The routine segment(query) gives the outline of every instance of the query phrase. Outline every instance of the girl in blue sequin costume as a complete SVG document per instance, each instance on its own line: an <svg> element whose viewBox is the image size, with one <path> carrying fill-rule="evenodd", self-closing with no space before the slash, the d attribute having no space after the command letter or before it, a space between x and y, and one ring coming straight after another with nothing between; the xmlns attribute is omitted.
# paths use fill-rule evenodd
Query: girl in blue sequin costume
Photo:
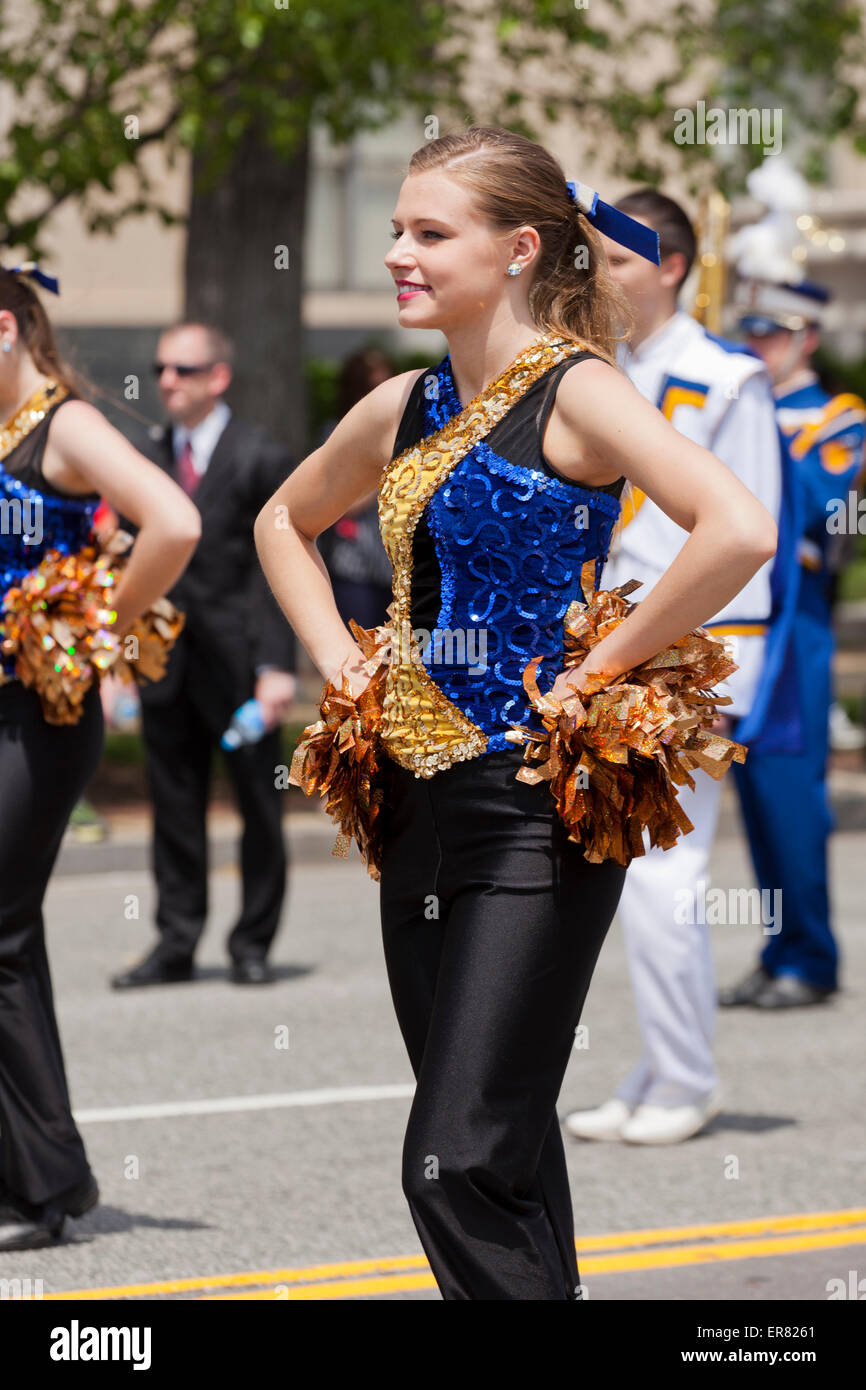
<svg viewBox="0 0 866 1390"><path fill-rule="evenodd" d="M98 1189L73 1119L53 1003L42 912L45 891L70 814L101 759L104 723L98 687L94 682L86 694L79 723L53 724L44 719L39 694L17 678L14 657L4 652L0 680L0 1253L49 1244L60 1236L67 1216L80 1216L98 1201ZM197 508L163 472L135 450L76 389L78 378L60 361L51 326L33 282L58 292L56 282L36 268L0 270L0 566L3 595L53 548L71 555L87 545L101 496L143 526L115 594L115 630L121 634L169 587L186 566L200 531Z"/></svg>
<svg viewBox="0 0 866 1390"><path fill-rule="evenodd" d="M392 564L394 600L381 732L386 781L380 899L385 960L396 1015L417 1081L403 1149L403 1187L416 1228L444 1299L565 1300L581 1298L571 1199L556 1104L592 973L617 904L626 869L612 859L591 863L559 822L548 786L515 780L524 754L505 737L514 722L537 728L521 679L529 660L543 654L539 688L561 700L595 671L613 677L649 658L717 612L775 550L775 523L759 502L713 456L675 432L613 365L619 302L607 275L598 229L655 258L646 228L618 217L583 184L568 185L559 163L542 147L502 129L479 127L431 141L412 156L394 214L394 245L384 260L396 286L399 323L443 332L449 351L436 367L395 377L369 393L278 490L255 522L258 552L277 599L324 677L360 695L370 676L350 631L340 621L314 538L359 498L377 490L381 533ZM628 478L692 535L658 587L576 667L563 672L563 618L588 567L598 581Z"/></svg>

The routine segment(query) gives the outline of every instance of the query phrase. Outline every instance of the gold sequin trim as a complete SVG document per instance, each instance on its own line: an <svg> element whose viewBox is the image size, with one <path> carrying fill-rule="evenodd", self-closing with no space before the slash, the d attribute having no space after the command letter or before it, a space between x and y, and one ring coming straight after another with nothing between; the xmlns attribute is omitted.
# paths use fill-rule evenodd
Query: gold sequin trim
<svg viewBox="0 0 866 1390"><path fill-rule="evenodd" d="M425 779L459 761L472 758L486 751L488 738L442 691L424 666L410 636L412 536L426 504L464 456L494 427L538 378L566 358L587 349L572 340L541 338L519 354L503 372L444 426L396 456L384 474L378 492L379 529L393 569L392 644L383 702L381 741L390 758Z"/></svg>
<svg viewBox="0 0 866 1390"><path fill-rule="evenodd" d="M6 458L17 446L41 421L52 407L69 394L68 389L50 378L46 383L39 387L15 415L0 428L0 459Z"/></svg>

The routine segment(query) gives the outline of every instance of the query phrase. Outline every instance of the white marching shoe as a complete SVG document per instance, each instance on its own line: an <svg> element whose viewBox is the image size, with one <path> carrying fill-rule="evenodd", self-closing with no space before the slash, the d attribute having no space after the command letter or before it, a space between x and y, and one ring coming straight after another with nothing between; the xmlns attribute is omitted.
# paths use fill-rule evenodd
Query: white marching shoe
<svg viewBox="0 0 866 1390"><path fill-rule="evenodd" d="M723 1103L720 1089L716 1088L703 1104L666 1107L649 1104L640 1104L622 1127L620 1133L621 1140L631 1143L654 1144L678 1143L698 1133L722 1110Z"/></svg>
<svg viewBox="0 0 866 1390"><path fill-rule="evenodd" d="M830 706L829 717L830 742L833 751L846 751L860 749L866 745L866 731L859 725L852 722L843 706L834 701Z"/></svg>
<svg viewBox="0 0 866 1390"><path fill-rule="evenodd" d="M636 1108L617 1098L612 1098L597 1108L588 1110L571 1112L565 1119L564 1126L569 1133L577 1137L590 1140L615 1141L621 1139L621 1128Z"/></svg>

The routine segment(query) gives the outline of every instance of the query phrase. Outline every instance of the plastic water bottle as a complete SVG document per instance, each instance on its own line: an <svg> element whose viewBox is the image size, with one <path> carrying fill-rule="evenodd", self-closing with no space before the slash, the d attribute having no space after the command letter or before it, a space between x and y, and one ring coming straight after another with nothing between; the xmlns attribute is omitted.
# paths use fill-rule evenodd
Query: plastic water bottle
<svg viewBox="0 0 866 1390"><path fill-rule="evenodd" d="M250 698L234 712L229 727L221 737L221 747L226 750L234 750L242 746L253 744L263 737L267 730L263 711L258 699Z"/></svg>
<svg viewBox="0 0 866 1390"><path fill-rule="evenodd" d="M126 686L118 692L113 705L111 715L111 724L114 729L123 732L137 732L140 727L140 702L136 692L133 688Z"/></svg>

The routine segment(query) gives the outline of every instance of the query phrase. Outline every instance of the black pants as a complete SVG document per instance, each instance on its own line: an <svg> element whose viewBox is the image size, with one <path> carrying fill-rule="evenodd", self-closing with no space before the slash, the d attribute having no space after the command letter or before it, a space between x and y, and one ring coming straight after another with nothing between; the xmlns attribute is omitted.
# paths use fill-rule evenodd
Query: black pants
<svg viewBox="0 0 866 1390"><path fill-rule="evenodd" d="M196 699L189 684L184 684L169 704L142 703L142 730L147 749L149 786L153 808L152 863L157 886L156 925L160 933L159 954L168 962L190 961L205 924L208 908L208 859L207 814L212 756L230 719L231 709L220 710ZM283 755L279 727L256 743L223 754L243 824L241 846L242 912L230 934L227 947L232 958L265 958L278 928L285 894L288 857L282 830L283 793L275 781Z"/></svg>
<svg viewBox="0 0 866 1390"><path fill-rule="evenodd" d="M16 681L0 687L0 1131L1 1175L13 1193L32 1203L43 1203L81 1181L90 1171L83 1143L72 1117L45 944L42 902L70 815L99 763L105 726L97 687L88 691L80 724L54 727L44 720L37 694Z"/></svg>
<svg viewBox="0 0 866 1390"><path fill-rule="evenodd" d="M626 870L612 861L590 865L579 845L568 841L546 784L531 787L514 779L523 753L518 748L460 763L425 781L390 761L380 895L384 951L393 1002L417 1082L404 1143L402 1182L416 1228L444 1299L566 1300L574 1298L579 1279L569 1184L556 1104L593 970L621 893Z"/></svg>

